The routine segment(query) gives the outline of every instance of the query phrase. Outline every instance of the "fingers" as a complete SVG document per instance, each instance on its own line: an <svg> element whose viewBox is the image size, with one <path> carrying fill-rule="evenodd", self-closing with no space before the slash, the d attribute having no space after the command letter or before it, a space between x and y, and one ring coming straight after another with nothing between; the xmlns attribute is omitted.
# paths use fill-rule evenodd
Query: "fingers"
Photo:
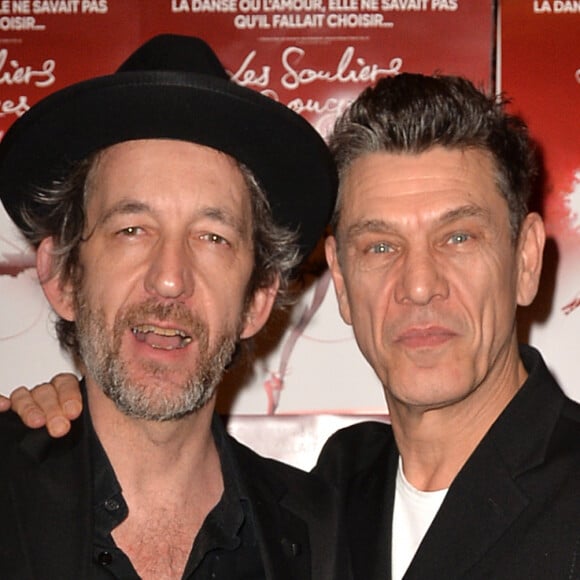
<svg viewBox="0 0 580 580"><path fill-rule="evenodd" d="M21 418L26 425L32 428L37 428L46 425L49 434L54 437L61 437L70 431L70 421L78 417L82 409L82 400L77 378L70 374L60 374L53 377L52 382L39 385L30 391L23 387L15 390L11 396L12 408Z"/></svg>
<svg viewBox="0 0 580 580"><path fill-rule="evenodd" d="M4 412L10 409L11 405L10 400L9 398L2 395L0 395L0 412Z"/></svg>
<svg viewBox="0 0 580 580"><path fill-rule="evenodd" d="M27 426L33 428L38 428L44 426L46 423L46 418L45 414L32 397L32 392L25 387L19 387L11 393L10 398L11 406L14 412L16 412Z"/></svg>
<svg viewBox="0 0 580 580"><path fill-rule="evenodd" d="M51 378L51 382L58 394L58 399L65 417L70 420L74 420L80 416L82 409L82 397L79 382L76 376L70 373L61 373Z"/></svg>

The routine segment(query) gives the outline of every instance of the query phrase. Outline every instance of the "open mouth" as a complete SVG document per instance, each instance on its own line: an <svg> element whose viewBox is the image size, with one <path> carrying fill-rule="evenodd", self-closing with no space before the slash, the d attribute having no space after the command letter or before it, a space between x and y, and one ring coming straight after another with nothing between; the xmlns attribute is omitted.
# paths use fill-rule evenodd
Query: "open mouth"
<svg viewBox="0 0 580 580"><path fill-rule="evenodd" d="M168 350L174 350L183 348L192 342L193 338L182 330L175 328L164 328L148 324L132 326L131 331L138 341L143 342L155 349Z"/></svg>

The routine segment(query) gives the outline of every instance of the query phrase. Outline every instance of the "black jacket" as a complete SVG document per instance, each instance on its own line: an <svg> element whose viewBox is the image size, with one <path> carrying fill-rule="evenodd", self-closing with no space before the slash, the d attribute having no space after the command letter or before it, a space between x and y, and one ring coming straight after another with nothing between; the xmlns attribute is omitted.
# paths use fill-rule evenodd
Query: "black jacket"
<svg viewBox="0 0 580 580"><path fill-rule="evenodd" d="M28 430L13 413L7 413L0 416L0 579L5 580L89 580L93 545L92 474L86 413L74 423L70 433L62 439L51 439L44 430ZM342 580L350 577L346 563L347 551L340 548L339 531L331 490L314 477L284 464L263 458L227 435L226 442L236 465L241 484L252 503L266 576L271 580Z"/></svg>
<svg viewBox="0 0 580 580"><path fill-rule="evenodd" d="M565 397L546 367L539 353L529 347L522 347L521 354L529 374L526 382L486 435L453 482L439 511L409 567L404 580L500 579L513 580L580 580L580 405ZM352 560L354 578L362 580L386 580L391 578L391 530L398 452L390 426L380 423L362 423L338 432L327 442L315 471L338 487Z"/></svg>

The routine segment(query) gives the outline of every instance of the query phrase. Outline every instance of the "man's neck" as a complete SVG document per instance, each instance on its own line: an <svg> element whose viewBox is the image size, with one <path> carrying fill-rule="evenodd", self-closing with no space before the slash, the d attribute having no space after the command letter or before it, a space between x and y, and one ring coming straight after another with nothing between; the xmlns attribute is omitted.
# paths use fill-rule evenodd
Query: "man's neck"
<svg viewBox="0 0 580 580"><path fill-rule="evenodd" d="M513 370L509 377L492 386L483 384L464 399L438 408L418 408L402 404L397 401L387 399L393 430L402 459L405 476L410 483L418 489L425 491L432 491L448 488L490 428L512 399L524 382L527 375L522 363L518 361L518 368Z"/></svg>
<svg viewBox="0 0 580 580"><path fill-rule="evenodd" d="M129 510L128 517L112 531L112 535L116 544L129 558L140 577L146 580L165 578L181 578L193 543L207 516L221 498L224 488L220 459L211 429L214 400L197 412L178 420L159 423L133 419L123 415L99 388L87 381L88 404L94 428L113 468Z"/></svg>
<svg viewBox="0 0 580 580"><path fill-rule="evenodd" d="M177 420L160 422L140 420L128 417L118 410L114 403L96 386L87 381L88 404L94 428L127 498L149 496L161 498L166 490L171 490L172 498L188 493L197 488L201 489L211 481L221 483L221 471L219 458L211 430L211 423L215 401L213 399L200 410Z"/></svg>

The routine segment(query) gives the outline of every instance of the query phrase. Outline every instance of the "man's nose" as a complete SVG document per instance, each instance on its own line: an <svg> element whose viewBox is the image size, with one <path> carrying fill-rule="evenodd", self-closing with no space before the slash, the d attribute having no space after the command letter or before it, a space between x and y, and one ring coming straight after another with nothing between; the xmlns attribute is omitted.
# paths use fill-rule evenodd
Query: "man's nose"
<svg viewBox="0 0 580 580"><path fill-rule="evenodd" d="M146 289L149 293L165 298L179 298L192 296L194 288L194 279L193 272L194 262L192 254L186 243L177 239L161 239L157 243L155 248L151 255L145 283Z"/></svg>
<svg viewBox="0 0 580 580"><path fill-rule="evenodd" d="M444 299L448 297L449 290L444 265L439 262L435 252L428 247L408 249L402 261L395 293L395 297L398 302L425 305L430 303L434 299L440 298Z"/></svg>

